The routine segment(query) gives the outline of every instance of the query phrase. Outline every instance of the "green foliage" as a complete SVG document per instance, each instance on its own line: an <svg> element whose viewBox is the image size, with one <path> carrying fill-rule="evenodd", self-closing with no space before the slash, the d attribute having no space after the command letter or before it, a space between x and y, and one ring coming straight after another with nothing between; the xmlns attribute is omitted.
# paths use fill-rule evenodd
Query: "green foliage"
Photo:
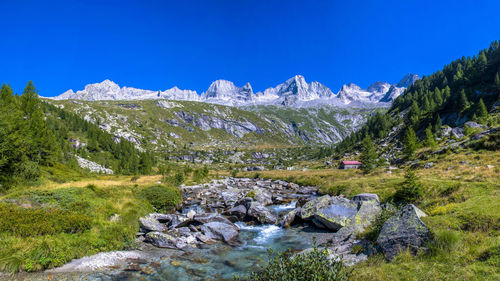
<svg viewBox="0 0 500 281"><path fill-rule="evenodd" d="M395 214L396 210L395 208L391 209L384 208L381 211L377 216L374 222L369 226L365 232L361 234L362 237L374 243L375 243L381 231L384 224L387 220L388 219Z"/></svg>
<svg viewBox="0 0 500 281"><path fill-rule="evenodd" d="M416 136L415 132L412 127L408 127L405 136L403 140L404 150L405 155L408 159L412 159L413 158L418 147L418 140Z"/></svg>
<svg viewBox="0 0 500 281"><path fill-rule="evenodd" d="M255 191L252 190L250 191L246 194L246 197L249 197L253 199L254 197L255 199L256 193L255 195Z"/></svg>
<svg viewBox="0 0 500 281"><path fill-rule="evenodd" d="M327 281L345 281L349 280L351 274L350 270L346 269L342 262L329 258L329 252L327 248L323 250L318 249L315 244L312 251L294 255L291 251L276 253L269 249L269 264L261 271L253 272L245 280L260 281L273 281L277 280L288 281L300 281L298 280L309 281L311 280L318 281L322 280ZM239 277L234 280L241 280Z"/></svg>
<svg viewBox="0 0 500 281"><path fill-rule="evenodd" d="M424 145L428 147L435 147L436 145L436 143L434 135L430 126L428 126L425 131L425 134Z"/></svg>
<svg viewBox="0 0 500 281"><path fill-rule="evenodd" d="M90 229L91 225L91 220L88 216L70 212L54 208L40 208L32 209L19 207L13 204L0 203L0 217L3 217L0 221L0 232L6 232L18 236L23 237L55 234L62 233L78 233Z"/></svg>
<svg viewBox="0 0 500 281"><path fill-rule="evenodd" d="M476 117L482 119L487 117L488 116L488 112L486 107L482 99L483 98L481 98L476 106L476 110L475 113Z"/></svg>
<svg viewBox="0 0 500 281"><path fill-rule="evenodd" d="M360 158L362 163L362 165L361 169L362 169L364 173L370 173L377 165L377 154L375 150L375 147L371 138L368 134L363 140L362 145L362 149Z"/></svg>
<svg viewBox="0 0 500 281"><path fill-rule="evenodd" d="M139 193L138 196L143 199L149 202L153 206L156 211L161 212L166 212L176 208L182 199L180 191L178 188L160 185L156 185L143 188Z"/></svg>
<svg viewBox="0 0 500 281"><path fill-rule="evenodd" d="M423 194L423 187L415 173L415 171L411 169L407 169L405 173L405 180L402 184L397 190L394 196L394 201L402 203L413 203L417 202L422 198Z"/></svg>

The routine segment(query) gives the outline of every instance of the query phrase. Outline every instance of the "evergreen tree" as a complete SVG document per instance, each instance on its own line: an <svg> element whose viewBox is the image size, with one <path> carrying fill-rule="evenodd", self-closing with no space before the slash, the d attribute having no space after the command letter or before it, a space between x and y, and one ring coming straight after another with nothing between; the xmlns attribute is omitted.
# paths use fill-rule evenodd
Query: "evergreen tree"
<svg viewBox="0 0 500 281"><path fill-rule="evenodd" d="M462 89L460 92L457 102L457 104L456 109L461 112L462 112L467 108L469 104L465 91Z"/></svg>
<svg viewBox="0 0 500 281"><path fill-rule="evenodd" d="M15 101L15 99L13 95L13 91L9 84L3 84L0 89L0 100L1 98L4 102L4 106L6 106L13 105L13 104Z"/></svg>
<svg viewBox="0 0 500 281"><path fill-rule="evenodd" d="M404 150L405 155L408 159L412 159L413 158L418 147L418 140L414 131L412 127L411 126L407 128L407 131L405 136L403 140Z"/></svg>
<svg viewBox="0 0 500 281"><path fill-rule="evenodd" d="M487 117L488 113L487 109L482 99L481 97L476 107L476 109L475 114L477 118L482 118L480 119Z"/></svg>
<svg viewBox="0 0 500 281"><path fill-rule="evenodd" d="M440 128L441 130L442 125L441 118L439 114L437 114L434 122L433 129L435 133L439 132Z"/></svg>
<svg viewBox="0 0 500 281"><path fill-rule="evenodd" d="M372 140L370 136L368 135L363 139L362 143L361 154L360 158L362 163L362 167L361 167L365 174L366 173L370 173L376 167L377 163L377 154Z"/></svg>
<svg viewBox="0 0 500 281"><path fill-rule="evenodd" d="M21 109L24 113L25 116L29 118L39 107L40 100L39 100L38 96L38 92L35 87L32 81L29 81L23 92L21 96Z"/></svg>
<svg viewBox="0 0 500 281"><path fill-rule="evenodd" d="M408 118L411 123L412 124L416 124L420 116L420 110L416 101L414 100L413 100L408 114Z"/></svg>
<svg viewBox="0 0 500 281"><path fill-rule="evenodd" d="M498 91L500 92L500 76L498 72L497 72L495 76L494 82Z"/></svg>
<svg viewBox="0 0 500 281"><path fill-rule="evenodd" d="M424 145L428 147L435 147L436 145L435 137L434 136L432 132L431 126L430 125L426 128L425 132L425 136Z"/></svg>

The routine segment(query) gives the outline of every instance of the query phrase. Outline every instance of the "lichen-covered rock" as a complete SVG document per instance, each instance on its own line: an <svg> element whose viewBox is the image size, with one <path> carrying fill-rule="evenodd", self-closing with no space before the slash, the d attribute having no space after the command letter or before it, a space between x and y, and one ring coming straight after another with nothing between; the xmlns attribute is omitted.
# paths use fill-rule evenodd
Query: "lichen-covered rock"
<svg viewBox="0 0 500 281"><path fill-rule="evenodd" d="M409 249L412 254L415 254L419 251L426 250L426 244L431 238L431 234L427 226L419 218L426 215L413 204L408 204L387 220L384 224L377 240L377 245L381 248L387 259L391 260L402 250Z"/></svg>
<svg viewBox="0 0 500 281"><path fill-rule="evenodd" d="M352 220L351 226L357 230L358 232L362 232L365 228L371 225L375 220L377 216L381 211L380 205L378 201L373 200L371 201L361 201L358 206L358 210L353 221Z"/></svg>
<svg viewBox="0 0 500 281"><path fill-rule="evenodd" d="M159 222L157 216L154 214L150 214L147 216L139 219L140 223L140 227L142 231L146 232L157 231L161 232L166 230L165 226Z"/></svg>
<svg viewBox="0 0 500 281"><path fill-rule="evenodd" d="M164 233L158 232L150 232L145 235L145 241L148 242L157 247L164 248L171 248L173 249L182 248L186 245L183 243L179 243L178 239L170 235Z"/></svg>
<svg viewBox="0 0 500 281"><path fill-rule="evenodd" d="M261 188L258 188L254 190L255 196L254 195L254 200L260 203L265 206L269 205L273 203L272 197L272 193Z"/></svg>
<svg viewBox="0 0 500 281"><path fill-rule="evenodd" d="M320 208L315 212L314 217L317 220L327 228L331 230L336 231L345 226L353 224L358 211L357 204L347 199L341 198L335 198L335 203Z"/></svg>
<svg viewBox="0 0 500 281"><path fill-rule="evenodd" d="M234 224L230 223L231 224L219 222L208 222L201 226L201 230L205 236L211 239L216 240L222 240L227 243L233 242L237 239L239 234L238 229Z"/></svg>
<svg viewBox="0 0 500 281"><path fill-rule="evenodd" d="M318 209L319 209L330 204L332 199L329 195L325 195L314 199L307 202L303 205L300 213L300 217L305 220L310 220L314 218L314 216Z"/></svg>

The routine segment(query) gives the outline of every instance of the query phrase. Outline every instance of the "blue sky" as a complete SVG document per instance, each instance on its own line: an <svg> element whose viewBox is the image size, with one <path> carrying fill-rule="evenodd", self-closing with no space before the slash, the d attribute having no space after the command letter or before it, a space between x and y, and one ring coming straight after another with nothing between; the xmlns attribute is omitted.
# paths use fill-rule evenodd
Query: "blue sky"
<svg viewBox="0 0 500 281"><path fill-rule="evenodd" d="M500 39L500 1L427 1L423 0L403 1L248 1L228 0L170 1L160 0L124 1L80 1L76 0L54 1L38 1L0 0L0 29L2 36L0 47L0 83L10 83L16 92L21 92L28 80L33 80L42 96L55 96L71 88L75 90L83 89L84 85L109 78L121 85L155 90L175 87L203 92L215 79L228 79L240 86L247 82L251 83L255 92L280 83L296 74L304 75L307 81L319 81L336 92L343 84L352 82L364 87L377 80L394 83L407 73L428 74L440 69L447 63L462 56L472 56L495 40Z"/></svg>

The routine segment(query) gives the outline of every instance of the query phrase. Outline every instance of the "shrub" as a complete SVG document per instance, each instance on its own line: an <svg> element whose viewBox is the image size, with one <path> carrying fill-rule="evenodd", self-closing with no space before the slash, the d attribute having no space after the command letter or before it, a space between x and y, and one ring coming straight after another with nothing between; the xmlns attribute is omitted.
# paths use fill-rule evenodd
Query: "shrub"
<svg viewBox="0 0 500 281"><path fill-rule="evenodd" d="M7 232L18 236L25 237L43 235L65 233L78 233L90 229L91 225L91 220L88 216L54 208L39 208L33 209L23 208L13 204L0 203L0 217L2 218L0 221L0 232Z"/></svg>
<svg viewBox="0 0 500 281"><path fill-rule="evenodd" d="M494 246L490 248L482 253L481 254L477 260L485 262L493 266L500 267L500 246Z"/></svg>
<svg viewBox="0 0 500 281"><path fill-rule="evenodd" d="M347 270L341 261L329 258L329 253L327 249L319 250L314 244L313 251L295 255L290 251L274 254L272 250L269 250L269 263L262 271L251 273L249 277L246 277L246 280L259 281L271 281L280 280L284 281L301 280L317 280L340 281L349 280L351 272ZM240 280L238 277L234 280Z"/></svg>
<svg viewBox="0 0 500 281"><path fill-rule="evenodd" d="M139 192L139 197L149 202L156 211L161 212L165 212L171 210L177 206L181 201L181 194L178 188L159 185L154 186L146 187Z"/></svg>
<svg viewBox="0 0 500 281"><path fill-rule="evenodd" d="M387 220L388 219L395 214L396 210L395 208L391 209L384 208L379 214L378 214L374 222L369 226L365 232L361 234L361 236L370 241L375 243L381 231L384 224Z"/></svg>
<svg viewBox="0 0 500 281"><path fill-rule="evenodd" d="M405 180L401 186L397 190L394 196L394 201L402 203L411 203L419 201L423 195L423 189L422 185L418 182L418 178L415 173L412 169L408 169L405 174Z"/></svg>
<svg viewBox="0 0 500 281"><path fill-rule="evenodd" d="M250 191L246 194L246 197L249 197L253 199L254 197L255 199L255 191L252 190Z"/></svg>

